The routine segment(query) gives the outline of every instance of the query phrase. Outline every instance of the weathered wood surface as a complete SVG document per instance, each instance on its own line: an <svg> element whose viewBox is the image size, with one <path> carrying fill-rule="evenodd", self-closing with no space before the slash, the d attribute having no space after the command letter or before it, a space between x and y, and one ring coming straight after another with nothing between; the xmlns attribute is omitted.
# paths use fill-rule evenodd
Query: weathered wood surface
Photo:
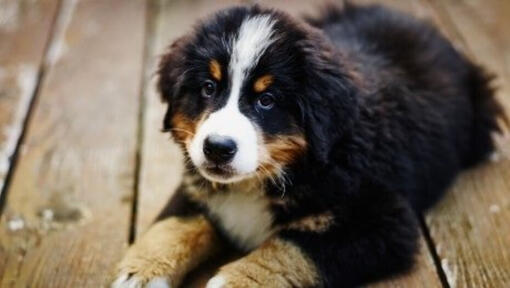
<svg viewBox="0 0 510 288"><path fill-rule="evenodd" d="M38 1L33 3L28 1L0 1L0 194L11 163L10 159L14 153L22 131L24 121L36 86L45 48L50 37L53 20L57 11L58 1L54 0Z"/></svg>
<svg viewBox="0 0 510 288"><path fill-rule="evenodd" d="M264 5L283 9L295 15L316 13L318 4L328 1L247 1L237 0L211 1L201 0L149 1L146 8L143 1L91 1L63 0L59 10L57 1L0 1L0 130L11 131L0 135L0 187L21 130L28 104L36 86L39 68L44 66L46 71L12 180L0 225L0 287L97 287L106 285L111 275L112 267L123 253L132 224L137 236L144 232L179 183L182 166L179 150L166 134L160 132L165 107L156 92L154 74L159 57L173 40L189 31L195 21L221 8L235 3L260 2ZM412 273L374 284L370 287L441 287L437 269L444 273L451 287L510 287L510 281L510 213L510 144L503 138L499 138L501 149L496 163L488 163L461 176L446 197L425 218L441 267L435 267L429 250L423 238L417 267ZM457 47L497 74L498 97L510 108L510 2L495 0L484 1L424 0L359 0L360 3L383 3L434 22ZM221 261L216 259L189 277L186 286L200 287L211 277ZM51 33L53 41L45 58L43 54ZM130 215L133 202L136 206L134 224ZM145 16L149 16L147 34L144 38ZM53 30L52 23L58 9L59 14ZM19 15L11 19L5 15Z"/></svg>
<svg viewBox="0 0 510 288"><path fill-rule="evenodd" d="M130 227L131 200L134 188L137 117L142 66L145 14L144 1L70 1L64 0L59 18L60 34L52 45L47 74L42 84L36 107L28 126L21 154L14 173L0 227L0 287L99 287L105 283L112 267L126 246Z"/></svg>
<svg viewBox="0 0 510 288"><path fill-rule="evenodd" d="M499 137L500 152L493 157L494 162L485 164L463 174L441 202L427 214L427 223L433 240L441 260L441 264L451 287L510 287L510 227L508 223L510 216L510 145L507 134L506 139ZM464 50L473 58L498 76L495 83L499 88L497 95L505 105L507 113L510 112L510 29L510 2L494 0L488 1L475 0L471 1L436 1L430 1L449 29L460 38Z"/></svg>

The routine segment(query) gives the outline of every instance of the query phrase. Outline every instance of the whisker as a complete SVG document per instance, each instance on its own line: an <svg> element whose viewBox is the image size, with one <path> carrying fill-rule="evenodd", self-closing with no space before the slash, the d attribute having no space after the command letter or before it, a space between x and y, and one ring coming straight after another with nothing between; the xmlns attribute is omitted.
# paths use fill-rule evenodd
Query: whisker
<svg viewBox="0 0 510 288"><path fill-rule="evenodd" d="M180 128L171 128L166 130L167 131L172 131L183 132L187 133L192 136L196 135L192 132L186 129Z"/></svg>
<svg viewBox="0 0 510 288"><path fill-rule="evenodd" d="M277 179L269 169L263 165L260 166L261 170L264 174L274 185L278 186Z"/></svg>
<svg viewBox="0 0 510 288"><path fill-rule="evenodd" d="M290 178L289 180L285 171L279 164L279 163L274 160L270 162L271 166L276 170L276 173L271 173L270 178L275 185L279 186L282 193L281 198L283 199L285 195L286 189L286 184L290 182ZM263 168L267 170L265 167Z"/></svg>

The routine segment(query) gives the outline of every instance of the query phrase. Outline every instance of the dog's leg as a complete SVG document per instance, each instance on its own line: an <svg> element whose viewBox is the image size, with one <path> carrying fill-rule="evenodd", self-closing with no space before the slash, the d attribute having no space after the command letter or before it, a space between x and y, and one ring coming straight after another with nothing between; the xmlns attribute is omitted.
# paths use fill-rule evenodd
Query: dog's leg
<svg viewBox="0 0 510 288"><path fill-rule="evenodd" d="M354 287L393 274L405 271L411 267L417 246L417 228L412 211L406 203L382 192L380 199L375 199L363 208L357 207L335 218L329 213L303 218L284 227L276 236L246 256L221 268L218 274L208 282L208 288L231 287Z"/></svg>
<svg viewBox="0 0 510 288"><path fill-rule="evenodd" d="M156 223L147 231L145 235L130 248L118 266L118 277L111 287L177 287L187 273L216 251L218 247L218 240L210 223L203 216L185 217L171 217Z"/></svg>
<svg viewBox="0 0 510 288"><path fill-rule="evenodd" d="M206 288L233 287L313 287L318 286L319 281L319 275L312 260L302 252L300 248L293 243L279 238L275 238L266 242L260 247L241 259L226 265L222 267L217 275L208 281Z"/></svg>
<svg viewBox="0 0 510 288"><path fill-rule="evenodd" d="M117 267L116 278L111 288L138 287L150 287L155 288L178 287L186 274L219 250L222 245L211 223L198 211L184 194L181 187L160 215L154 225L132 246L128 250L126 254Z"/></svg>

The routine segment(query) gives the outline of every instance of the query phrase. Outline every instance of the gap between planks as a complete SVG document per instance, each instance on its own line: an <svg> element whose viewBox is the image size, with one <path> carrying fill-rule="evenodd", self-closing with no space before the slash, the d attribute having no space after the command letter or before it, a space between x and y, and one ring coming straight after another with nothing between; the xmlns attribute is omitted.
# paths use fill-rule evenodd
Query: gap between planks
<svg viewBox="0 0 510 288"><path fill-rule="evenodd" d="M142 157L144 145L145 125L144 126L145 120L147 104L146 95L145 91L151 83L150 79L154 75L152 71L152 66L150 62L154 47L154 33L158 14L155 10L153 1L148 1L145 7L144 40L142 67L142 74L140 78L140 88L138 92L139 102L139 107L137 121L137 136L135 162L134 182L130 221L130 227L128 237L128 244L130 245L134 243L137 233L138 210L142 167Z"/></svg>
<svg viewBox="0 0 510 288"><path fill-rule="evenodd" d="M64 0L58 2L58 9L56 9L55 17L51 26L51 32L49 37L48 35L48 42L46 43L41 62L40 67L41 71L38 78L37 87L33 94L31 108L29 112L34 112L27 114L28 118L25 120L23 130L23 136L21 140L20 140L18 144L24 143L28 141L34 133L35 129L33 126L38 126L36 119L39 119L35 116L41 116L44 112L38 111L42 109L37 107L40 105L36 105L35 100L42 97L41 95L46 95L42 98L52 98L54 93L42 93L48 88L46 84L52 79L52 75L51 70L59 70L52 67L59 65L54 65L60 58L62 52L66 52L61 49L65 48L62 42L65 36L70 33L71 19L75 17L74 15L74 7L77 2L76 0ZM0 275L0 280L4 283L10 281L14 275L17 277L15 280L21 282L29 280L30 281L34 281L34 279L39 280L34 283L37 285L43 285L43 286L48 284L48 282L45 283L44 278L46 275L46 279L54 279L55 283L62 283L72 281L84 283L85 282L96 282L101 281L101 279L105 277L102 273L94 273L94 277L90 277L90 272L94 272L94 269L98 271L98 268L83 267L82 266L80 270L76 270L76 275L64 273L62 276L62 271L65 271L71 269L77 265L79 265L80 261L89 262L94 261L99 267L100 270L102 265L104 269L104 264L114 258L112 257L108 257L108 254L115 254L112 252L108 252L107 248L104 254L100 253L99 254L87 255L88 258L72 258L78 256L74 255L70 255L69 258L72 262L68 263L73 265L64 265L58 269L42 268L46 265L39 266L41 263L38 261L33 261L30 263L25 263L24 258L26 254L24 250L22 258L14 259L16 255L13 255L18 252L13 252L10 250L4 250L7 256L12 256L13 261L6 265L10 265L9 270L14 273L7 277L3 277L7 275ZM36 246L30 246L30 251L32 256L36 255L35 259L44 255L40 254L43 253L51 257L42 257L41 259L53 259L54 263L51 264L56 264L55 260L62 263L66 263L65 259L67 256L62 257L63 254L58 252L59 249L43 249L54 245L58 247L61 244L56 244L55 241L56 238L62 235L55 235L59 233L55 233L50 236L46 237L44 244L50 244L43 247L37 246L41 243L36 243ZM16 168L13 165L10 169L10 173L12 174L9 179L12 179L13 184L18 184L23 183L24 180L18 181L24 174L19 171L23 165L22 164L27 162L21 160L24 160L23 153L16 153L16 163L18 163L20 167ZM20 185L12 185L21 189L16 189L16 192L20 192L9 196L15 195L14 199L15 198L19 198L20 194L26 194L32 197L36 195L29 195L38 190L32 189L27 189L31 191L29 191ZM85 244L91 247L82 247L85 248L91 248L89 249L75 249L78 255L81 251L85 252L94 250L101 249L95 246L94 241L99 240L97 238L92 241L82 241L85 242L89 242ZM62 245L68 247L61 247L67 250L64 248L74 249L73 245L82 243L81 237L77 237L73 239L69 239L72 245L62 243ZM137 66L143 67L141 65L143 61L143 49L140 49L140 53L136 53L136 55L140 55L140 60L132 63L135 70ZM138 83L143 72L142 68L138 72L129 74L130 72L125 74L133 75L134 77L135 73L137 81L131 81L131 83L135 82ZM95 234L97 229L94 228L81 235L77 233L73 235L83 236L87 235L87 233L91 234ZM25 272L29 271L29 273L25 273L25 280L18 279L22 273L21 269L23 265ZM92 7L89 6L97 6L92 4L88 4L83 0L83 6L88 6L88 10L95 9ZM125 6L130 7L134 8L126 11L135 13L137 10L133 5L127 5ZM7 212L9 208L7 200L11 201L10 197L5 199L3 203L6 206ZM11 236L1 235L0 236L4 237L6 238L0 240L6 240L7 242L10 240L16 240L14 239L9 239ZM109 172L110 167L104 167L103 172ZM134 155L134 153L126 153L120 156L127 156ZM115 36L119 32L114 31L110 31L110 35L111 34ZM129 189L126 189L126 192L132 193L133 191L131 188L131 184ZM143 32L137 35L142 35L142 40L139 42L133 42L142 44L143 38ZM72 231L70 229L65 231L70 233L68 234L72 234L77 231ZM100 261L98 260L97 260L99 255L105 258ZM117 186L121 187L122 185L121 181L117 181L116 184L120 184ZM81 27L75 23L74 30ZM137 125L133 125L133 129L128 130L135 131ZM129 228L129 224L125 226L127 229L123 231L127 232ZM110 23L112 21L108 21L108 18L103 18L100 19L106 19L106 23ZM136 4L141 7L145 8L145 5L141 4ZM142 12L136 15L143 14L143 13L141 9L137 11ZM132 95L134 96L138 95L135 91ZM17 146L18 151L22 145ZM134 165L125 165L130 167L134 167ZM118 24L119 21L114 21L112 22ZM128 39L128 37L124 37L120 39ZM122 240L126 239L128 237L122 237ZM137 111L138 106L133 110ZM113 229L109 229L104 231L106 232ZM97 50L91 53L95 53L97 54ZM29 134L25 138L25 133ZM93 166L93 170L98 167ZM114 240L116 239L109 239L106 241ZM53 106L50 100L49 104ZM133 113L130 115L135 115L137 113ZM108 215L107 213L103 213L103 215ZM140 21L143 25L144 21ZM114 28L118 28L117 24ZM116 176L124 176L120 174ZM22 206L25 204L21 203L20 205ZM126 217L130 214L126 213ZM52 97L47 96L52 94ZM29 128L27 123L30 123ZM109 236L108 233L103 233ZM140 90L137 84L138 89L135 90ZM123 94L119 92L118 95ZM127 106L128 108L129 104L125 104ZM34 110L39 113L31 111ZM123 138L128 139L127 136ZM136 143L135 138L134 140L133 142ZM134 149L130 151L137 151ZM84 8L85 12L88 11ZM129 59L124 58L125 60L129 60ZM119 197L120 200L124 199ZM20 213L26 212L25 210ZM39 86L43 87L39 89ZM120 101L116 102L120 104ZM129 112L129 109L125 111ZM127 116L130 113L126 113ZM8 195L6 193L2 195ZM8 187L11 188L10 184ZM54 190L53 187L50 189ZM87 14L82 14L82 16ZM110 50L106 52L111 52ZM110 55L115 55L114 53ZM133 97L132 99L138 97ZM52 113L47 113L50 115ZM132 122L137 122L136 120ZM119 138L115 140L120 140ZM75 230L80 230L79 228ZM123 158L125 159L130 157ZM101 172L98 169L97 171ZM34 260L34 257L31 258ZM125 7L119 6L123 8ZM79 14L78 12L75 14ZM138 19L142 19L141 17ZM100 41L97 43L101 43ZM108 46L102 45L106 47ZM129 47L129 45L125 47ZM130 63L129 61L126 63ZM46 77L46 73L48 76ZM125 75L121 75L120 77ZM132 91L136 89L130 90ZM121 150L124 148L120 148ZM118 256L112 255L116 257ZM116 78L121 79L123 78ZM132 177L129 178L133 179ZM87 196L83 197L86 198ZM116 246L119 247L120 245ZM60 277L53 277L58 276ZM142 45L139 46L142 47ZM66 58L69 59L69 57ZM45 72L48 71L48 73ZM11 258L7 257L5 258ZM40 280L43 279L43 281ZM116 1L119 2L121 1ZM137 26L140 27L142 26ZM119 31L121 30L116 30ZM135 51L137 50L132 50ZM38 90L43 90L41 91ZM128 94L130 93L125 93ZM38 101L41 102L43 101ZM137 101L132 101L135 102ZM132 117L135 118L137 117ZM135 146L137 145L132 145ZM128 151L129 152L130 148ZM18 158L19 155L19 160ZM14 191L9 191L12 192ZM88 211L83 211L86 212ZM116 232L111 232L114 233ZM111 237L114 238L116 237ZM94 266L96 265L91 265Z"/></svg>
<svg viewBox="0 0 510 288"><path fill-rule="evenodd" d="M496 139L499 156L497 163L487 163L462 175L442 202L438 205L425 217L432 232L432 236L443 247L442 252L443 260L442 265L448 274L451 286L468 287L506 287L510 282L507 266L509 262L508 245L508 226L497 226L502 221L508 221L508 181L505 181L510 148L508 126L502 129L504 134ZM490 1L477 1L463 2L426 0L428 4L436 9L449 30L453 30L458 35L460 47L469 57L496 75L496 97L504 107L508 116L510 105L509 99L510 80L508 72L508 62L505 62L505 54L510 44L507 31L504 27L508 25L508 18L504 17L510 9L506 2ZM458 239L458 233L464 236Z"/></svg>
<svg viewBox="0 0 510 288"><path fill-rule="evenodd" d="M14 125L19 121L19 133L12 135L6 140L7 144L6 153L8 165L7 172L3 182L0 182L0 215L2 215L6 204L10 185L16 166L25 136L28 124L35 108L37 104L37 100L41 85L44 80L46 72L52 61L50 55L58 41L62 42L63 32L68 24L68 20L62 16L64 11L71 15L74 7L70 8L65 4L66 0L59 0L53 18L47 40L44 46L43 58L39 65L31 90L27 92L27 96L21 95L20 100L22 102L15 118ZM27 98L25 102L23 98Z"/></svg>

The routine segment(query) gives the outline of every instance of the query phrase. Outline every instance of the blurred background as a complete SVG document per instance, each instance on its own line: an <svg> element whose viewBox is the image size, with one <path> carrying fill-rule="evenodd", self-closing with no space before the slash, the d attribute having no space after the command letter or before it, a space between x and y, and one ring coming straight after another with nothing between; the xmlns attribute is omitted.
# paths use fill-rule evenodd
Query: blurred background
<svg viewBox="0 0 510 288"><path fill-rule="evenodd" d="M164 109L155 90L155 71L159 57L173 40L189 31L196 20L229 5L255 3L284 10L294 15L315 14L324 1L295 0L237 1L176 0L172 1L110 0L0 0L0 287L107 287L113 267L129 244L145 231L178 184L182 168L180 152L168 137L160 132ZM487 164L462 174L441 202L420 219L422 224L421 253L413 273L373 285L383 287L510 287L510 169L508 136L498 135L499 150ZM359 4L381 3L431 21L464 53L496 74L497 94L508 110L510 102L510 0L352 0ZM189 278L186 285L200 287L218 264L214 260Z"/></svg>

